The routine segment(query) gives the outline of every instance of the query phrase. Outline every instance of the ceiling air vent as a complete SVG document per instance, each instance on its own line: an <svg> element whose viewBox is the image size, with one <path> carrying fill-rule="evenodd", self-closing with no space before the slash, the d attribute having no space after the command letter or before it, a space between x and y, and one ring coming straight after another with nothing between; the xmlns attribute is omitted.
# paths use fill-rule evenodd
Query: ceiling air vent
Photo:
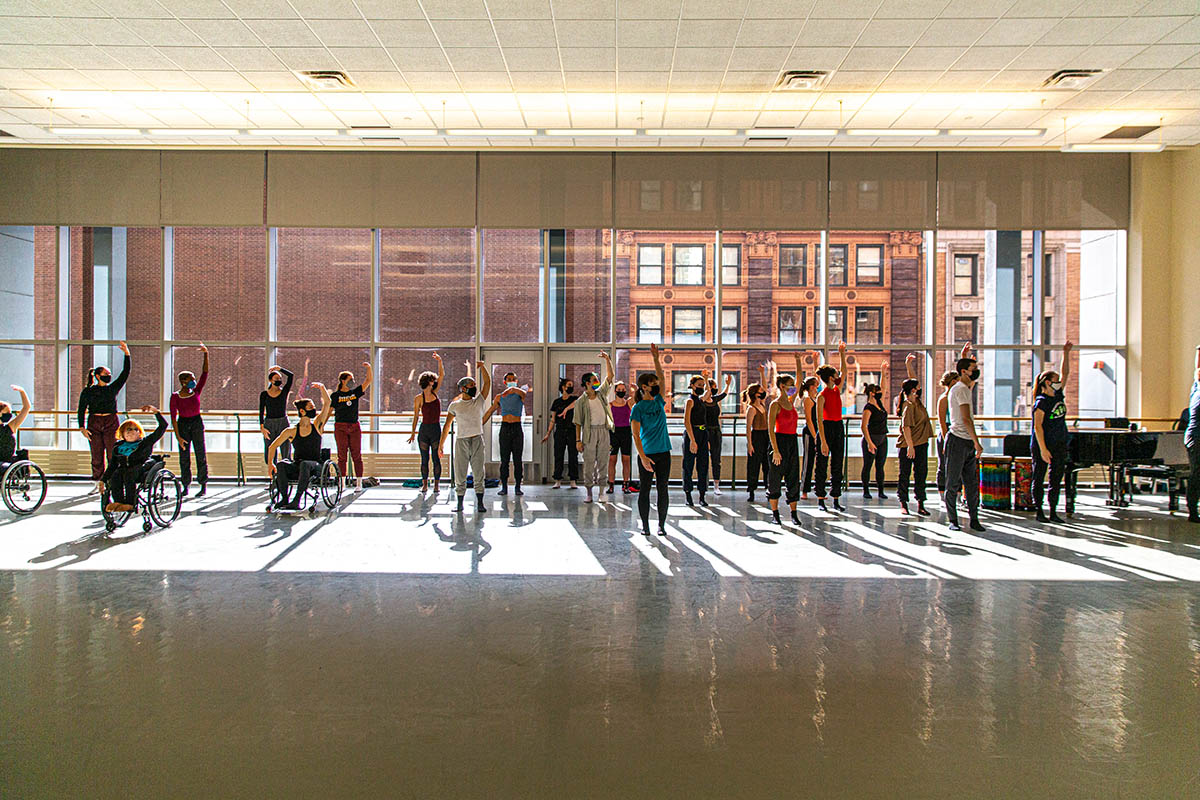
<svg viewBox="0 0 1200 800"><path fill-rule="evenodd" d="M1050 90L1059 90L1076 91L1086 87L1102 74L1105 70L1095 69L1064 69L1053 74L1043 82L1042 88Z"/></svg>
<svg viewBox="0 0 1200 800"><path fill-rule="evenodd" d="M793 70L784 72L777 82L775 89L783 91L816 91L823 87L829 76L828 71L818 70Z"/></svg>
<svg viewBox="0 0 1200 800"><path fill-rule="evenodd" d="M1135 126L1134 125L1120 127L1098 138L1101 139L1132 140L1140 138L1159 129L1159 126L1154 125Z"/></svg>
<svg viewBox="0 0 1200 800"><path fill-rule="evenodd" d="M313 89L319 91L347 89L356 88L354 83L347 74L339 70L295 70L294 74Z"/></svg>

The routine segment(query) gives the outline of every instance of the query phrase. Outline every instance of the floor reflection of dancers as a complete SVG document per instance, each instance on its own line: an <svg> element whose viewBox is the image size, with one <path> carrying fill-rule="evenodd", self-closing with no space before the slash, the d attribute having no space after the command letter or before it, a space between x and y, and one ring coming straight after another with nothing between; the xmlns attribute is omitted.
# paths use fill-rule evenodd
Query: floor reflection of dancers
<svg viewBox="0 0 1200 800"><path fill-rule="evenodd" d="M437 523L432 524L434 531L442 541L451 544L450 550L458 552L471 552L472 556L470 574L479 574L479 563L491 552L492 546L482 538L481 531L472 526L468 526L463 517L456 516L451 519L451 530L449 534L444 531L441 524Z"/></svg>

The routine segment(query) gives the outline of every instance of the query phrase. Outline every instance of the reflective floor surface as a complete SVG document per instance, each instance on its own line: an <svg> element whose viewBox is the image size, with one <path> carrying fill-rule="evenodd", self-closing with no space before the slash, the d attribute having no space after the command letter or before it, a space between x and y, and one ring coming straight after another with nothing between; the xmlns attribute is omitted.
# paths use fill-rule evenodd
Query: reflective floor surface
<svg viewBox="0 0 1200 800"><path fill-rule="evenodd" d="M985 513L986 534L951 533L940 520L901 519L893 504L855 499L845 515L801 508L803 527L775 528L765 507L729 491L708 509L673 508L667 537L642 537L626 494L589 507L579 491L532 487L522 499L488 496L489 514L455 516L448 498L423 498L414 490L379 488L348 497L337 512L310 517L269 517L262 488L223 486L188 504L173 527L144 534L137 520L106 538L96 504L80 484L52 484L45 507L29 518L0 517L0 797L954 797L1200 797L1200 529L1167 513L1164 498L1146 497L1131 509L1109 510L1099 495L1083 496L1077 515L1064 525L1038 525L1021 513Z"/></svg>

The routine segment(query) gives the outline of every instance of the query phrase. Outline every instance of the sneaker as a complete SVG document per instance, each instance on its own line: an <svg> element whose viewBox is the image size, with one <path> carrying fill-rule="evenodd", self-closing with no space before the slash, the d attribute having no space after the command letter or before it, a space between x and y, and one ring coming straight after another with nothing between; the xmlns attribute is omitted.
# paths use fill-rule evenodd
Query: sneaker
<svg viewBox="0 0 1200 800"><path fill-rule="evenodd" d="M1053 523L1064 524L1065 520L1057 514L1057 512L1052 511L1049 517L1049 521Z"/></svg>
<svg viewBox="0 0 1200 800"><path fill-rule="evenodd" d="M713 494L717 496L721 496L722 494L721 490L720 490L719 486L714 486L713 490Z"/></svg>
<svg viewBox="0 0 1200 800"><path fill-rule="evenodd" d="M709 504L707 503L705 495L701 494L699 497L699 504L704 507L708 507Z"/></svg>
<svg viewBox="0 0 1200 800"><path fill-rule="evenodd" d="M869 500L873 499L871 493L868 491L864 491L863 494L863 498Z"/></svg>
<svg viewBox="0 0 1200 800"><path fill-rule="evenodd" d="M886 500L891 498L887 495L881 491L878 494L878 498L882 500Z"/></svg>
<svg viewBox="0 0 1200 800"><path fill-rule="evenodd" d="M957 521L955 521L948 524L949 530L959 532L963 530Z"/></svg>
<svg viewBox="0 0 1200 800"><path fill-rule="evenodd" d="M630 483L625 488L625 492L630 493L638 493L639 489L637 485Z"/></svg>
<svg viewBox="0 0 1200 800"><path fill-rule="evenodd" d="M119 504L115 502L109 502L105 507L105 511L109 513L113 513L117 511Z"/></svg>
<svg viewBox="0 0 1200 800"><path fill-rule="evenodd" d="M821 511L828 512L828 511L824 498L818 500L818 506Z"/></svg>

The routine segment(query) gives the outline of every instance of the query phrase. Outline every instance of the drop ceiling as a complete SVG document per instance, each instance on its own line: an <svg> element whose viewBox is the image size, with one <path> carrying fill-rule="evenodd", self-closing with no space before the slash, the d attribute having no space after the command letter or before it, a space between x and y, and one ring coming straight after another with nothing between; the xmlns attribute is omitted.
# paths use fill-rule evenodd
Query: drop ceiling
<svg viewBox="0 0 1200 800"><path fill-rule="evenodd" d="M799 147L1048 147L1093 142L1121 125L1162 126L1140 141L1183 147L1200 143L1200 0L566 0L0 0L0 128L12 135L3 144L362 147ZM293 71L328 69L344 70L356 84L352 91L311 91ZM819 92L774 91L781 73L797 69L827 70L832 74ZM1041 82L1060 69L1104 69L1100 77L1079 91L1043 91ZM797 127L825 134L753 139L748 129ZM351 128L413 129L413 136L382 139L352 136ZM962 129L995 129L995 135L961 136ZM850 135L901 129L908 135ZM1041 131L1033 136L1013 136L1021 128Z"/></svg>

